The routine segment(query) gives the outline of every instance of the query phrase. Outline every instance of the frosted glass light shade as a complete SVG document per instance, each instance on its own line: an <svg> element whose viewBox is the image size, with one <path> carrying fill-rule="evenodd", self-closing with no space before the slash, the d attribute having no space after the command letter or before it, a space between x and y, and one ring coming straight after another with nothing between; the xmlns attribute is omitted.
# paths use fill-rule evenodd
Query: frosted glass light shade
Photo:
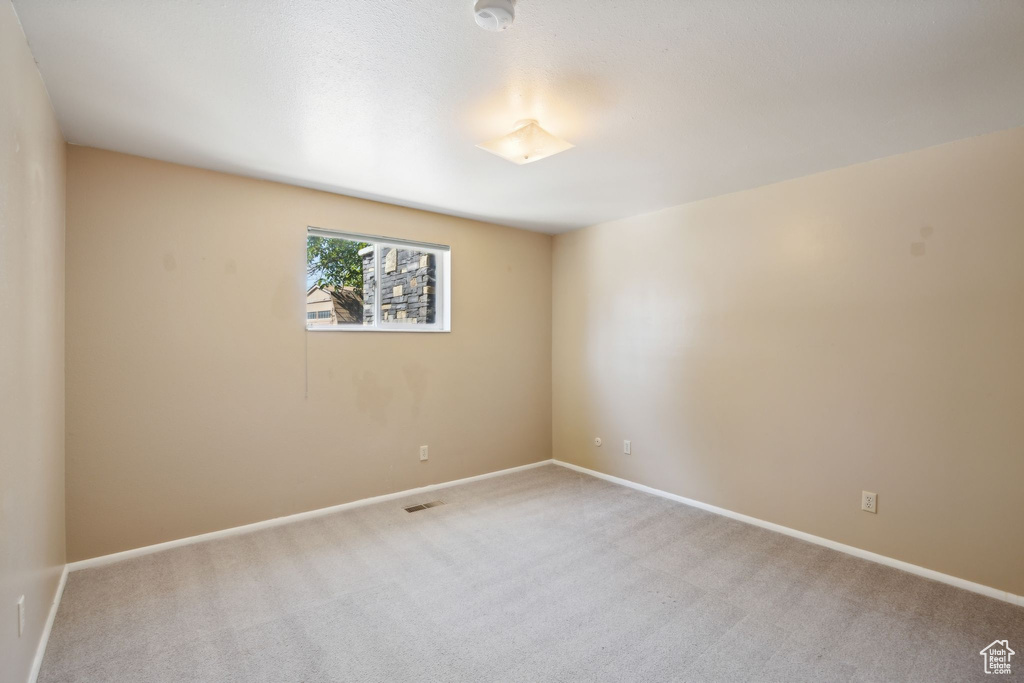
<svg viewBox="0 0 1024 683"><path fill-rule="evenodd" d="M503 136L490 141L479 144L478 147L519 165L531 163L569 149L575 146L553 135L541 127L536 120L529 119L517 122L513 131Z"/></svg>

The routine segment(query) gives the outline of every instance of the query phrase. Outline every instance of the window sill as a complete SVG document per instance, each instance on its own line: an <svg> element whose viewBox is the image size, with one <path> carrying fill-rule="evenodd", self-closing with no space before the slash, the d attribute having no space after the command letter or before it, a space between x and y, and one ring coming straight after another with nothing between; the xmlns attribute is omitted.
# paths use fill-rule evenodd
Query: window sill
<svg viewBox="0 0 1024 683"><path fill-rule="evenodd" d="M381 328L383 327L361 326L354 325L350 327L342 326L330 326L326 325L314 326L306 325L306 332L332 332L355 333L413 333L417 334L428 333L450 333L450 329L433 328L421 329L414 329L410 324L410 328L393 327Z"/></svg>

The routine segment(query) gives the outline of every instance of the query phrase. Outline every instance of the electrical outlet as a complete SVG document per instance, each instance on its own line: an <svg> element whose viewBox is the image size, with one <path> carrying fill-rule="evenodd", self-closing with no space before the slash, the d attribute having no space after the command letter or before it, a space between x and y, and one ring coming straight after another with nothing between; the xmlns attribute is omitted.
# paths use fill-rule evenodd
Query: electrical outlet
<svg viewBox="0 0 1024 683"><path fill-rule="evenodd" d="M428 461L428 446L424 445L420 447L419 454L419 461Z"/></svg>
<svg viewBox="0 0 1024 683"><path fill-rule="evenodd" d="M599 436L594 439L594 445L599 448L602 444L602 440Z"/></svg>
<svg viewBox="0 0 1024 683"><path fill-rule="evenodd" d="M631 441L629 440L624 440L623 444L623 452L628 455L631 454Z"/></svg>
<svg viewBox="0 0 1024 683"><path fill-rule="evenodd" d="M877 494L866 491L862 491L862 498L861 509L871 513L877 513Z"/></svg>
<svg viewBox="0 0 1024 683"><path fill-rule="evenodd" d="M23 633L25 625L25 598L23 594L17 601L18 617L18 636L21 637Z"/></svg>

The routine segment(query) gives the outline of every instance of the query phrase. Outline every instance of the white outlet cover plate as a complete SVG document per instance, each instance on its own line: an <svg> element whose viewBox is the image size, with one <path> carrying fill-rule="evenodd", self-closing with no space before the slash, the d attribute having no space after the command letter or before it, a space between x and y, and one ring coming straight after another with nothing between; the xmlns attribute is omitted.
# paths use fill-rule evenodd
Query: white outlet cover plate
<svg viewBox="0 0 1024 683"><path fill-rule="evenodd" d="M428 446L421 446L419 456L420 461L424 461L428 460Z"/></svg>
<svg viewBox="0 0 1024 683"><path fill-rule="evenodd" d="M624 454L628 454L627 455L631 454L631 441L629 440L624 440L623 450Z"/></svg>
<svg viewBox="0 0 1024 683"><path fill-rule="evenodd" d="M862 510L872 513L877 513L877 494L866 491L862 491Z"/></svg>

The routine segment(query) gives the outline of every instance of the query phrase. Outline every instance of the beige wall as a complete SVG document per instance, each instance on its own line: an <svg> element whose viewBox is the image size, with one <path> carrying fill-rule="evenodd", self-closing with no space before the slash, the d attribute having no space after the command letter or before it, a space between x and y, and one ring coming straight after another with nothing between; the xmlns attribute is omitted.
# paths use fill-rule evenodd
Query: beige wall
<svg viewBox="0 0 1024 683"><path fill-rule="evenodd" d="M86 148L68 148L67 373L67 487L68 557L76 560L381 494L493 471L551 457L550 327L551 236L528 232ZM452 245L453 331L449 334L305 332L305 229L307 225ZM310 446L312 432L337 435L337 440ZM226 312L223 291L243 293ZM418 462L420 444L430 445L430 461Z"/></svg>
<svg viewBox="0 0 1024 683"><path fill-rule="evenodd" d="M0 0L0 603L0 680L26 681L56 590L64 561L64 210L65 146L40 77L11 3ZM26 630L19 639L16 600L25 595Z"/></svg>
<svg viewBox="0 0 1024 683"><path fill-rule="evenodd" d="M1017 129L704 201L558 236L554 251L554 457L1013 593L1024 594L1024 230L1024 129ZM863 489L879 493L878 515L859 511ZM622 439L632 439L633 455L622 455ZM592 445L594 435L606 439L600 450Z"/></svg>

